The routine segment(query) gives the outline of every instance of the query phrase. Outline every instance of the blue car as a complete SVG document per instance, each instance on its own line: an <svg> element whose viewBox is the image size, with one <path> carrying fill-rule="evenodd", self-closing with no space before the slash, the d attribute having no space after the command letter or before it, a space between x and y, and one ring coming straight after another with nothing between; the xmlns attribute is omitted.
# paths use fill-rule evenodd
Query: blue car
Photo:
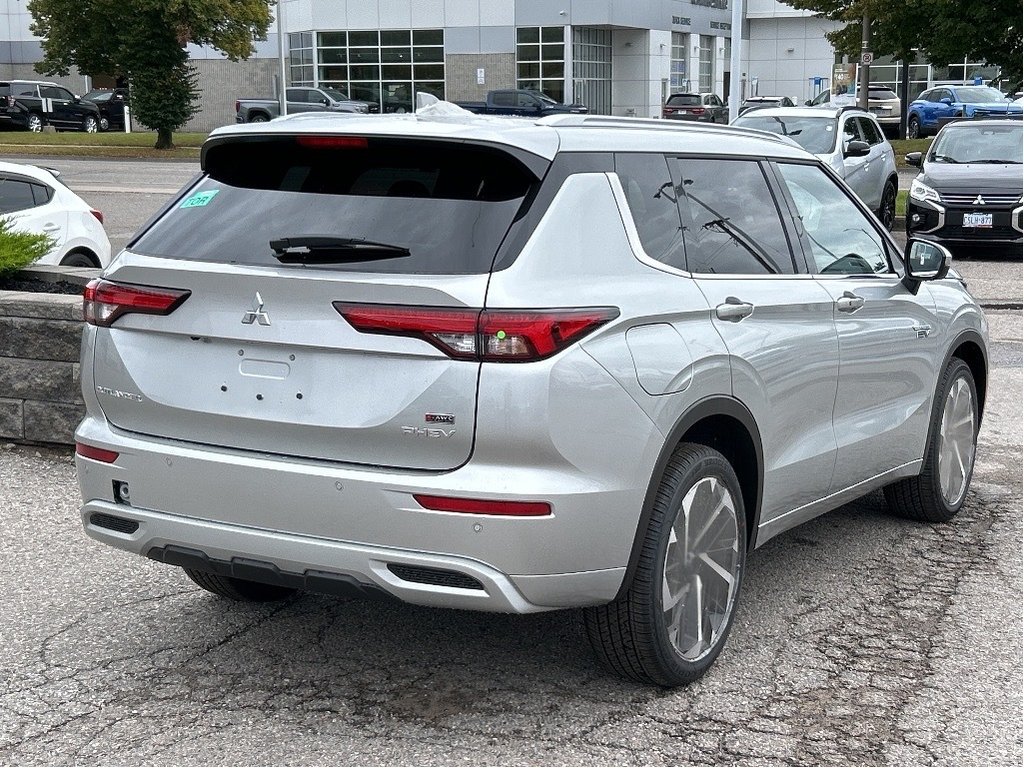
<svg viewBox="0 0 1024 768"><path fill-rule="evenodd" d="M985 86L938 86L925 91L908 106L908 138L918 138L935 134L951 118L1002 117L1021 119L1023 107L1010 101L997 89Z"/></svg>

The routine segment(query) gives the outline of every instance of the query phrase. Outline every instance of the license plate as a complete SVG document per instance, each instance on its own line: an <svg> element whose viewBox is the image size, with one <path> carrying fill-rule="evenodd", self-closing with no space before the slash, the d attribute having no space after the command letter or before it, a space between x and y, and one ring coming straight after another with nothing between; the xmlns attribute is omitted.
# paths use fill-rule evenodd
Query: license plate
<svg viewBox="0 0 1024 768"><path fill-rule="evenodd" d="M991 228L993 225L993 214L989 213L965 213L963 217L963 227L968 228Z"/></svg>

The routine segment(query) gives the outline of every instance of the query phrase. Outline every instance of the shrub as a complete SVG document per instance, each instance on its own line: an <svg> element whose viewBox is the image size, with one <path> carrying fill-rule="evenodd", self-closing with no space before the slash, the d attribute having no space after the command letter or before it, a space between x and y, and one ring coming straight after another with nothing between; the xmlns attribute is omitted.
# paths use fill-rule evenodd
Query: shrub
<svg viewBox="0 0 1024 768"><path fill-rule="evenodd" d="M12 222L8 219L0 218L0 275L10 274L23 268L46 254L54 248L56 243L50 236L42 234L14 231Z"/></svg>

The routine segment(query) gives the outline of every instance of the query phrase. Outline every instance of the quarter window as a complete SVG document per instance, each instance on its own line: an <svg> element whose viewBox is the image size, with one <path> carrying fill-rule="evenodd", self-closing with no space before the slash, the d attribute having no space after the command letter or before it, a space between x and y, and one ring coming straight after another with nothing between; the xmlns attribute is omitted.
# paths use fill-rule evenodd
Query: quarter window
<svg viewBox="0 0 1024 768"><path fill-rule="evenodd" d="M751 160L733 160L672 158L670 162L674 183L661 193L675 197L679 209L688 270L695 273L736 274L791 274L795 272L795 264L778 208L759 163Z"/></svg>
<svg viewBox="0 0 1024 768"><path fill-rule="evenodd" d="M665 157L659 154L624 154L616 154L615 167L645 252L653 259L682 270L686 269L679 216L672 178Z"/></svg>
<svg viewBox="0 0 1024 768"><path fill-rule="evenodd" d="M822 169L812 165L779 164L780 171L795 206L797 215L802 225L805 246L811 255L816 269L823 274L868 274L889 272L890 268L882 239L865 215Z"/></svg>

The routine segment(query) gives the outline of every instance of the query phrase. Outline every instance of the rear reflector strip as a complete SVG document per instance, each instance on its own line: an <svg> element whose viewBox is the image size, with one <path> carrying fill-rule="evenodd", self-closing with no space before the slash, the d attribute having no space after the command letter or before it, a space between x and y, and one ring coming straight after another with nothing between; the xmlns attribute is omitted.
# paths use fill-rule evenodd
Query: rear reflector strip
<svg viewBox="0 0 1024 768"><path fill-rule="evenodd" d="M124 314L134 313L161 315L169 315L188 298L191 292L187 290L183 290L116 283L102 279L95 279L88 284L83 294L83 314L85 322L94 326L107 327Z"/></svg>
<svg viewBox="0 0 1024 768"><path fill-rule="evenodd" d="M76 443L76 454L83 457L105 463L114 463L118 458L120 453L77 442Z"/></svg>
<svg viewBox="0 0 1024 768"><path fill-rule="evenodd" d="M414 499L423 507L430 510L472 514L525 517L551 516L551 505L546 502L527 502L471 499L414 494Z"/></svg>
<svg viewBox="0 0 1024 768"><path fill-rule="evenodd" d="M530 362L550 357L619 315L615 307L575 308L548 310L485 310L466 308L422 307L334 302L335 308L358 332L419 338L433 345L452 358L488 362Z"/></svg>

